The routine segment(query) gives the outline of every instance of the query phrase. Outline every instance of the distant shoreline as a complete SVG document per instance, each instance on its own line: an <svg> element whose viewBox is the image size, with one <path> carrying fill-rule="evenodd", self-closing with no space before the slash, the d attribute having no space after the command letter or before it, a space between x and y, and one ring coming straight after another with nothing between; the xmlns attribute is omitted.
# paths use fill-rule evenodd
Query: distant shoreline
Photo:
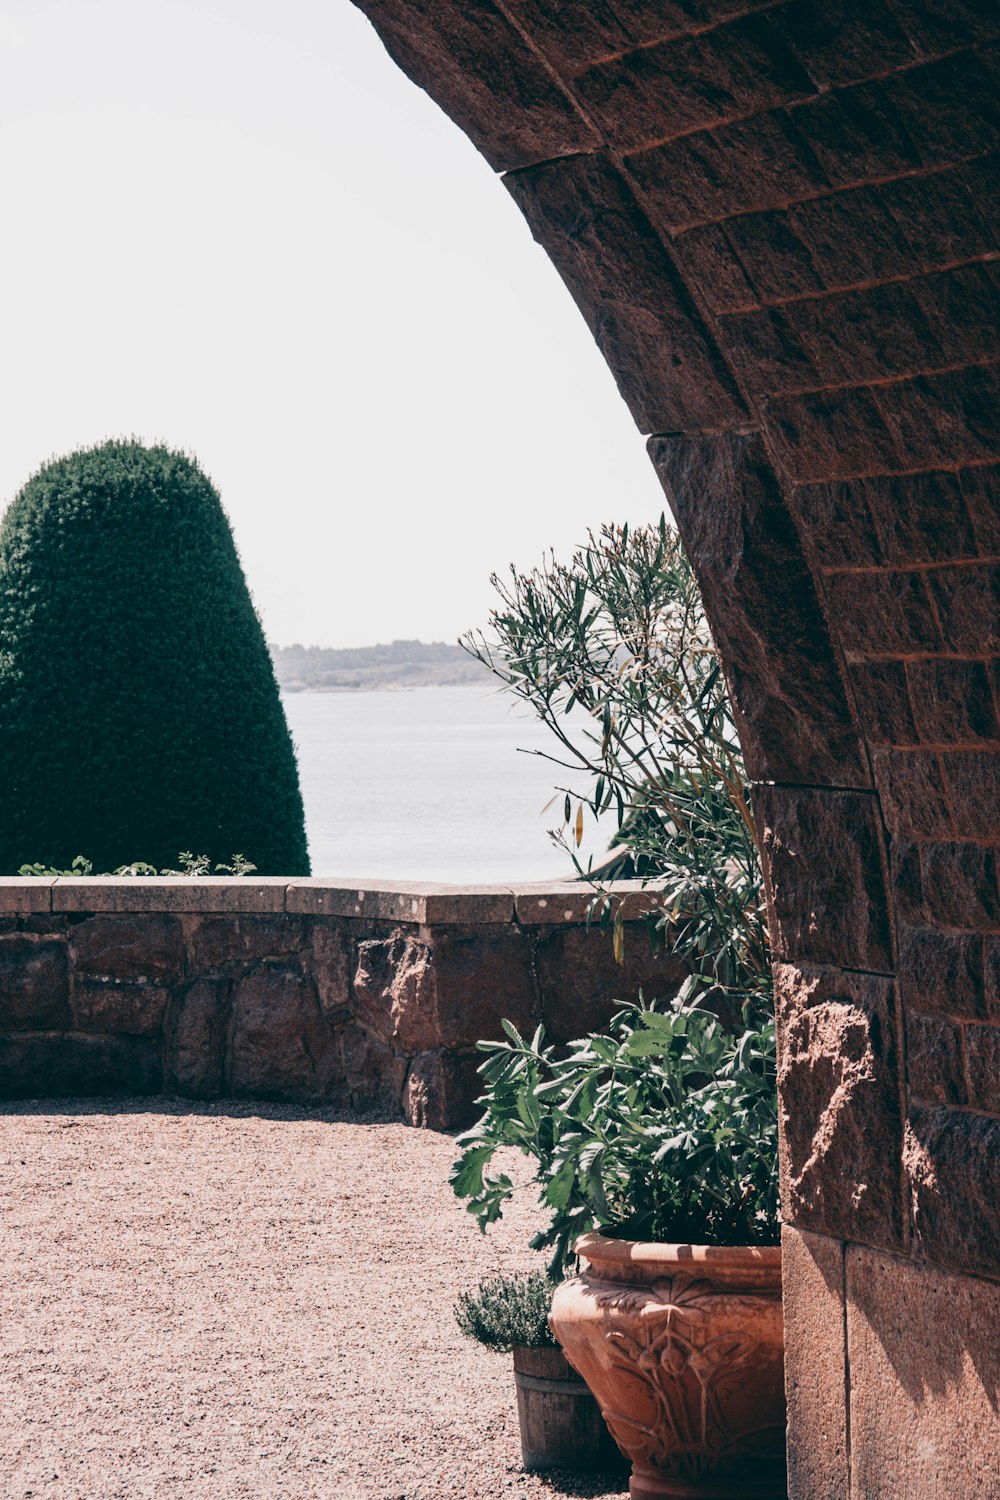
<svg viewBox="0 0 1000 1500"><path fill-rule="evenodd" d="M340 649L295 645L284 647L270 645L270 650L279 687L286 692L309 692L404 691L426 687L484 686L495 681L491 673L475 658L458 645L440 642L428 643L412 640L397 640L388 645Z"/></svg>

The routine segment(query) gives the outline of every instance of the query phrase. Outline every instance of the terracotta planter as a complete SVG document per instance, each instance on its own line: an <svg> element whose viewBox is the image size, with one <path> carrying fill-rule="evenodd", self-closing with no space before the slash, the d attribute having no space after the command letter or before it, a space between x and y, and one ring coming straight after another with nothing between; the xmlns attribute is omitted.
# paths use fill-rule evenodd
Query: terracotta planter
<svg viewBox="0 0 1000 1500"><path fill-rule="evenodd" d="M572 1469L598 1471L622 1466L622 1458L611 1437L593 1396L580 1376L569 1366L561 1348L514 1348L513 1354L523 1465L527 1470Z"/></svg>
<svg viewBox="0 0 1000 1500"><path fill-rule="evenodd" d="M630 1493L634 1500L686 1497L701 1500L782 1500L785 1495L783 1352L780 1255L779 1248L715 1247L638 1243L587 1234L575 1247L583 1263L582 1274L556 1289L550 1323L568 1358L595 1395L610 1430L633 1464Z"/></svg>

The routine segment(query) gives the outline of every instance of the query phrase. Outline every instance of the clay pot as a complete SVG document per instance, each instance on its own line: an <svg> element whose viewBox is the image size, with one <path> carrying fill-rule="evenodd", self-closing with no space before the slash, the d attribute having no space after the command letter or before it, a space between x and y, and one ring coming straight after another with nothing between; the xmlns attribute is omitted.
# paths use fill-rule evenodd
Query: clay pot
<svg viewBox="0 0 1000 1500"><path fill-rule="evenodd" d="M632 1243L591 1233L575 1246L583 1264L581 1274L557 1287L550 1323L570 1362L594 1393L610 1431L632 1461L631 1500L689 1497L696 1500L785 1500L783 1349L780 1249Z"/></svg>
<svg viewBox="0 0 1000 1500"><path fill-rule="evenodd" d="M513 1354L523 1465L527 1470L576 1469L591 1471L620 1468L624 1461L609 1433L593 1396L580 1376L569 1366L561 1349L552 1347L534 1348L515 1347Z"/></svg>

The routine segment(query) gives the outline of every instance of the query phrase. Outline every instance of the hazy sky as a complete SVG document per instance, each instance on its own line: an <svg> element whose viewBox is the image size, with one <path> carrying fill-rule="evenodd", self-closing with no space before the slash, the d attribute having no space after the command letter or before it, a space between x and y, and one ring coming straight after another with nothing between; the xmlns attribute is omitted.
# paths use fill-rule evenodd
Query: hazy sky
<svg viewBox="0 0 1000 1500"><path fill-rule="evenodd" d="M4 506L45 458L111 436L133 434L193 451L219 486L269 638L282 643L361 644L402 636L447 639L486 618L491 570L534 563L549 545L563 552L600 521L658 517L663 502L640 439L580 316L498 180L458 130L391 63L364 17L343 0L0 0L0 197L4 219L0 337L0 501Z"/></svg>

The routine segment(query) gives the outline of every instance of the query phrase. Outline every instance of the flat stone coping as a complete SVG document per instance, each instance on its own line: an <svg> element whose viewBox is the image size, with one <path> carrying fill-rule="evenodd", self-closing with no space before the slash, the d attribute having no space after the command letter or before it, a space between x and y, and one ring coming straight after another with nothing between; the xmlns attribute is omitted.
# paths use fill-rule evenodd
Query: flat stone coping
<svg viewBox="0 0 1000 1500"><path fill-rule="evenodd" d="M410 922L422 925L449 924L490 924L555 925L586 922L594 892L581 881L460 886L440 883L364 881L327 877L305 878L186 877L152 878L107 876L86 878L0 877L0 914L108 912L134 913L151 912L256 914L281 913L311 914ZM614 882L607 887L626 921L639 921L658 904L657 887L635 880Z"/></svg>

